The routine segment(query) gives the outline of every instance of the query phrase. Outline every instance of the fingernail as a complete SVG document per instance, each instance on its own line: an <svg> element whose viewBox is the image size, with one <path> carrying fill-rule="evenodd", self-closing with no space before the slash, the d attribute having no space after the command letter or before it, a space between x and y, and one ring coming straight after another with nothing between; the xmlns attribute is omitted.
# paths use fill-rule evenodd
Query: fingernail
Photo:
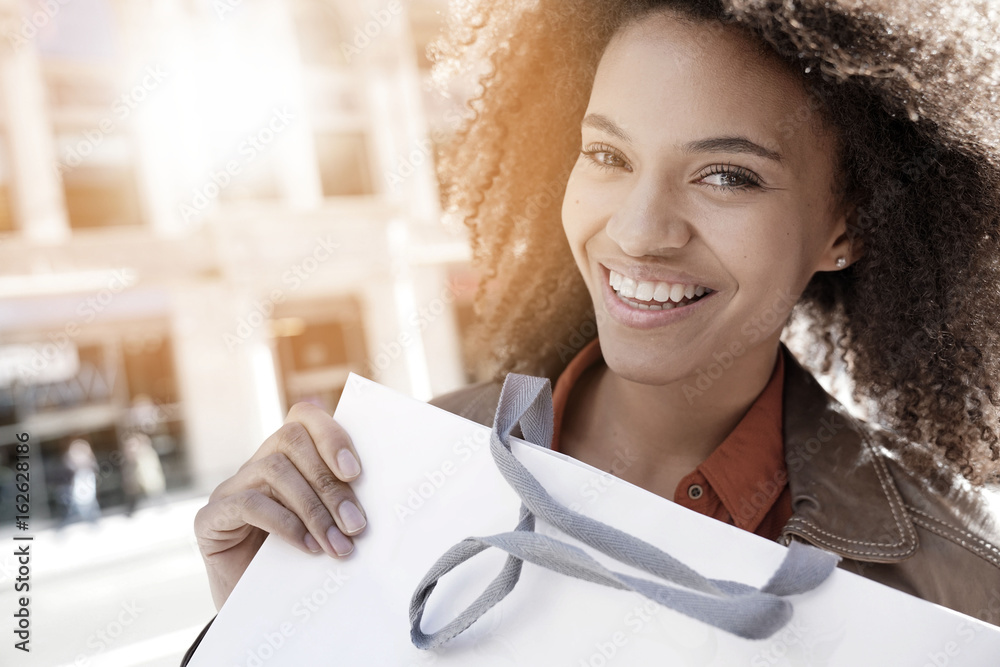
<svg viewBox="0 0 1000 667"><path fill-rule="evenodd" d="M349 554L353 551L354 547L353 543L336 528L338 527L334 526L327 530L327 537L333 549L338 556L345 556Z"/></svg>
<svg viewBox="0 0 1000 667"><path fill-rule="evenodd" d="M347 533L353 534L358 532L366 526L366 519L357 506L351 500L345 500L338 506L338 511Z"/></svg>
<svg viewBox="0 0 1000 667"><path fill-rule="evenodd" d="M360 465L356 458L349 449L341 449L337 456L337 461L343 475L349 478L356 476L360 473Z"/></svg>
<svg viewBox="0 0 1000 667"><path fill-rule="evenodd" d="M310 551L315 553L321 551L321 547L316 540L311 534L307 533L303 540L305 545Z"/></svg>

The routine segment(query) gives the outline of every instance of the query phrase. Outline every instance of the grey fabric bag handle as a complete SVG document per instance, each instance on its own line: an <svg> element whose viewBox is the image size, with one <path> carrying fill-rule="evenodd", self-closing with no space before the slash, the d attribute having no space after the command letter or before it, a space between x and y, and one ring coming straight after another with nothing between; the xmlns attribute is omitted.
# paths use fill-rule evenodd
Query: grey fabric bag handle
<svg viewBox="0 0 1000 667"><path fill-rule="evenodd" d="M511 373L504 379L490 440L491 454L502 475L523 501L515 531L486 537L468 537L441 556L417 586L410 603L411 641L418 649L437 648L456 637L514 589L524 560L560 573L618 589L637 592L662 605L743 638L764 639L774 634L792 618L792 604L784 597L810 591L829 578L841 557L800 542L792 542L784 559L767 584L759 589L738 582L706 578L651 544L604 523L572 511L554 500L511 452L509 438L513 427L520 422L525 440L549 448L553 429L551 390L548 379ZM439 579L451 570L491 546L510 554L499 574L464 611L438 631L428 635L419 628L425 606ZM609 570L580 548L534 532L535 515L597 551L669 582L672 586Z"/></svg>

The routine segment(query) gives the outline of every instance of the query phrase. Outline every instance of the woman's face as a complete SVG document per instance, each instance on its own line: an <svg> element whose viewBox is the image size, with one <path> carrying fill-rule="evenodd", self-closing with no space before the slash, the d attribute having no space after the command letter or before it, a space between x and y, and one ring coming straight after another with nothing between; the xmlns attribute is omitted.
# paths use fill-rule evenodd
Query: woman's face
<svg viewBox="0 0 1000 667"><path fill-rule="evenodd" d="M618 32L602 56L582 128L582 150L569 179L562 210L564 230L595 305L602 350L610 368L627 379L648 384L663 384L693 374L715 362L754 353L772 355L783 325L795 302L816 270L835 270L837 257L847 254L844 216L834 209L834 139L822 131L815 108L797 76L738 31L721 25L683 22L667 14L655 14Z"/></svg>

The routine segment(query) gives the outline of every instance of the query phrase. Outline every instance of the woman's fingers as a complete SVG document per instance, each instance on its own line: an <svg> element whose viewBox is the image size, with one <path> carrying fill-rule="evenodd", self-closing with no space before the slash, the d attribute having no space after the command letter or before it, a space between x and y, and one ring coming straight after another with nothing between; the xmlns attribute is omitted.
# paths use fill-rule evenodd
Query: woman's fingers
<svg viewBox="0 0 1000 667"><path fill-rule="evenodd" d="M331 471L343 482L352 482L361 472L360 460L350 438L341 426L323 409L311 403L305 402L298 402L291 407L281 428L268 438L251 460L265 456L275 451L286 451L304 441L311 443Z"/></svg>
<svg viewBox="0 0 1000 667"><path fill-rule="evenodd" d="M353 553L354 545L349 536L359 534L366 526L365 515L349 484L361 474L360 461L348 435L324 410L310 403L297 403L290 409L283 425L269 437L235 475L218 486L195 518L195 530L206 565L216 606L221 607L268 534L276 534L289 543L307 552L325 551L332 556Z"/></svg>
<svg viewBox="0 0 1000 667"><path fill-rule="evenodd" d="M285 453L275 453L253 464L247 471L252 480L255 475L258 483L269 487L274 498L297 515L317 541L331 555L346 556L354 550L353 542L344 534L361 532L365 525L363 520L358 525L357 517L361 515L355 498L348 485L335 479L313 450L300 449L295 452L294 462ZM344 525L344 519L337 521L342 513L355 523Z"/></svg>
<svg viewBox="0 0 1000 667"><path fill-rule="evenodd" d="M347 555L354 545L345 536L358 534L367 526L364 512L345 479L355 479L360 473L360 467L351 442L345 431L321 409L309 403L296 403L289 412L289 418L258 450L236 475L216 488L211 499L220 499L248 488L256 488L280 502L299 516L322 548L330 554Z"/></svg>
<svg viewBox="0 0 1000 667"><path fill-rule="evenodd" d="M291 460L323 501L335 519L339 529L345 535L356 535L366 527L366 518L363 509L347 483L357 478L361 471L359 459L347 432L322 409L310 403L300 402L292 406L284 424L275 434L272 446ZM338 538L332 535L331 542Z"/></svg>
<svg viewBox="0 0 1000 667"><path fill-rule="evenodd" d="M355 547L348 536L360 533L366 526L366 516L348 483L361 473L360 463L349 436L324 410L310 403L300 402L292 406L283 425L269 437L235 475L218 486L211 495L206 518L225 524L229 534L219 534L220 542L238 542L247 537L250 525L277 534L297 547L310 551L322 550L333 556L347 556Z"/></svg>
<svg viewBox="0 0 1000 667"><path fill-rule="evenodd" d="M248 526L253 526L278 535L291 544L307 552L315 552L304 538L309 534L301 520L291 511L257 489L246 489L241 492L209 503L196 514L195 521L196 534L208 540L216 553L238 544L245 539ZM215 553L205 553L206 557L214 557Z"/></svg>
<svg viewBox="0 0 1000 667"><path fill-rule="evenodd" d="M321 547L331 555L345 556L353 550L353 543L345 536L357 534L366 526L366 520L350 487L336 478L312 447L296 446L284 452L277 452L249 462L232 478L222 483L213 494L220 498L238 495L242 490L250 488L276 500L296 515Z"/></svg>

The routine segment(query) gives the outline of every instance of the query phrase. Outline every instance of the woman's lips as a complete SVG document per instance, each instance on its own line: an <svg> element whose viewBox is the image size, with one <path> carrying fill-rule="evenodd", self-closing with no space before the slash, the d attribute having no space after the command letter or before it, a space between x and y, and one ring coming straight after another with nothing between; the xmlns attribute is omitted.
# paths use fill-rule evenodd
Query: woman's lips
<svg viewBox="0 0 1000 667"><path fill-rule="evenodd" d="M654 328L667 325L686 318L703 310L705 303L712 303L712 299L718 292L708 293L687 305L680 305L668 310L652 310L637 308L629 303L643 303L637 300L621 296L610 286L610 271L605 267L601 266L601 270L605 307L609 315L614 319L625 326L638 329Z"/></svg>

